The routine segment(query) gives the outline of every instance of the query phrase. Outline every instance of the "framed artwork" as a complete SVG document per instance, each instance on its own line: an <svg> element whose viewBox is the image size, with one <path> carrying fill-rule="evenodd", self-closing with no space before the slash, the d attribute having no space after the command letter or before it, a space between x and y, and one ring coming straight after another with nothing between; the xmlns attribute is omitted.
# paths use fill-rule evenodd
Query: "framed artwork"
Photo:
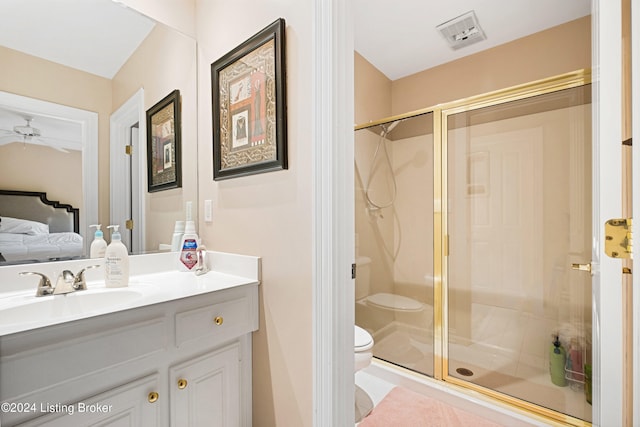
<svg viewBox="0 0 640 427"><path fill-rule="evenodd" d="M213 160L214 180L219 180L271 171L287 169L286 80L285 43L285 20L280 18L215 62L211 65L212 83Z"/></svg>
<svg viewBox="0 0 640 427"><path fill-rule="evenodd" d="M181 187L181 131L180 94L179 90L174 90L146 112L148 188L148 192L152 192Z"/></svg>

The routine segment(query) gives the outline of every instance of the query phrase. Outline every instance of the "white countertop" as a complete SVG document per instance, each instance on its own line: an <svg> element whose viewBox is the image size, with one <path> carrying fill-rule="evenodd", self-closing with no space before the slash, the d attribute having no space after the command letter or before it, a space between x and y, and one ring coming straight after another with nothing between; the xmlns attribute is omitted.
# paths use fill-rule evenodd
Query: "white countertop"
<svg viewBox="0 0 640 427"><path fill-rule="evenodd" d="M62 295L35 297L39 276L18 276L19 271L35 271L47 274L54 285L57 276L51 269L59 271L68 269L75 273L88 265L95 264L95 260L72 261L64 263L49 263L4 267L0 273L0 336L135 308L171 301L240 286L260 284L260 258L219 252L207 252L207 262L211 270L200 277L191 272L181 272L175 269L177 253L166 253L130 256L130 278L128 288L105 288L102 268L86 270L87 290Z"/></svg>

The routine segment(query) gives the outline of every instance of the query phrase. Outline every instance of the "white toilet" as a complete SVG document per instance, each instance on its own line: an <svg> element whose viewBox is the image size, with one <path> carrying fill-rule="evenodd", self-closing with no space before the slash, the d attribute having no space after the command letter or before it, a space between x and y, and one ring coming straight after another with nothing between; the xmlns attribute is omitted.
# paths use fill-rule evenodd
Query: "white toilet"
<svg viewBox="0 0 640 427"><path fill-rule="evenodd" d="M354 325L354 341L355 363L355 370L356 372L370 365L372 358L373 337L365 330L357 325Z"/></svg>
<svg viewBox="0 0 640 427"><path fill-rule="evenodd" d="M385 292L377 293L370 295L371 275L371 259L365 256L361 256L356 258L357 272L355 282L356 316L358 320L358 324L370 331L377 331L395 321L398 321L410 324L424 324L425 305L417 300L404 296Z"/></svg>

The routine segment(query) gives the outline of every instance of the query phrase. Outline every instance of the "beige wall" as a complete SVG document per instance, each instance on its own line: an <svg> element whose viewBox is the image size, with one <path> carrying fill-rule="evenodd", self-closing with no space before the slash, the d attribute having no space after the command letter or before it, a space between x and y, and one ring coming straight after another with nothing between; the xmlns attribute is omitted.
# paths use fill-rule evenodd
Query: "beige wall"
<svg viewBox="0 0 640 427"><path fill-rule="evenodd" d="M79 188L74 188L70 183L82 183L82 156L80 151L71 151L64 153L52 148L31 144L24 144L20 141L0 146L0 189L46 192L48 200L54 200L80 208L83 206L83 196Z"/></svg>
<svg viewBox="0 0 640 427"><path fill-rule="evenodd" d="M182 187L148 194L145 188L145 229L146 250L157 250L159 243L170 243L175 221L185 219L185 201L192 201L194 206L193 212L194 220L197 219L197 119L196 43L194 39L179 33L163 25L156 25L149 35L113 78L113 111L117 109L142 87L144 91L146 111L175 89L179 89L181 97L182 173ZM145 146L141 152L147 152ZM141 172L146 176L146 171Z"/></svg>
<svg viewBox="0 0 640 427"><path fill-rule="evenodd" d="M245 0L238 2L224 2L212 0L198 0L196 4L199 52L199 168L199 194L200 210L205 199L213 200L213 223L199 222L199 234L209 249L262 256L262 280L260 288L260 329L253 336L253 418L256 426L312 426L312 370L313 364L312 341L312 172L313 168L312 149L313 71L312 58L313 3L294 0ZM286 20L286 43L289 170L280 171L214 182L212 166L211 64L216 60L280 17Z"/></svg>
<svg viewBox="0 0 640 427"><path fill-rule="evenodd" d="M100 161L98 166L99 186L99 220L103 223L107 222L109 215L109 165L108 161L109 155L108 139L109 135L109 115L111 111L111 82L107 79L12 50L0 46L0 90L24 96L98 113L99 148L98 153ZM63 186L65 193L52 197L66 203L66 191L70 188L69 182L82 182L75 180L68 182ZM18 188L22 190L32 191L32 188ZM83 192L79 184L76 191Z"/></svg>
<svg viewBox="0 0 640 427"><path fill-rule="evenodd" d="M362 124L370 121L374 121L391 115L392 97L392 82L386 76L363 57L355 51L354 60L355 77L354 82L354 94L356 102L355 119L355 124Z"/></svg>

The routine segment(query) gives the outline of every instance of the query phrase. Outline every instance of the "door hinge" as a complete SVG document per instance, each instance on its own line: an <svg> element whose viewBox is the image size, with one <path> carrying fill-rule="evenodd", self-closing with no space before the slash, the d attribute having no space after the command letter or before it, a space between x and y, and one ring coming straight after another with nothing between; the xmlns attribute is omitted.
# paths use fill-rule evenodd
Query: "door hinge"
<svg viewBox="0 0 640 427"><path fill-rule="evenodd" d="M131 230L133 230L134 226L134 221L131 219L125 221L125 225L126 229Z"/></svg>
<svg viewBox="0 0 640 427"><path fill-rule="evenodd" d="M632 246L633 241L632 234L632 218L624 218L622 219L610 219L605 224L605 240L604 244L605 248L605 252L609 257L622 259L625 258L632 258Z"/></svg>
<svg viewBox="0 0 640 427"><path fill-rule="evenodd" d="M354 279L356 278L356 272L357 268L355 263L353 263L351 267L351 278Z"/></svg>
<svg viewBox="0 0 640 427"><path fill-rule="evenodd" d="M130 157L133 153L133 146L131 145L126 145L125 147L125 151L126 155L130 155Z"/></svg>

